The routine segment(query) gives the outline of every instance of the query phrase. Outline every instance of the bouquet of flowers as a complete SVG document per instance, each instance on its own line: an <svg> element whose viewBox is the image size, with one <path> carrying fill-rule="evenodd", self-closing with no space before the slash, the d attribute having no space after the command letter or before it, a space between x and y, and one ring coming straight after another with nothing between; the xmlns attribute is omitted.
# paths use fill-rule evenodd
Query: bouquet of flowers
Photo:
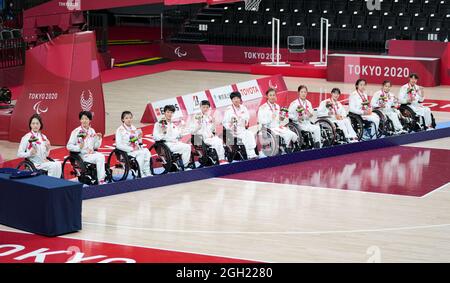
<svg viewBox="0 0 450 283"><path fill-rule="evenodd" d="M129 142L133 144L134 143L138 142L139 139L138 136L131 134L129 138Z"/></svg>
<svg viewBox="0 0 450 283"><path fill-rule="evenodd" d="M411 101L413 101L416 94L416 91L414 87L409 87L407 90L408 99Z"/></svg>
<svg viewBox="0 0 450 283"><path fill-rule="evenodd" d="M237 132L238 121L237 117L234 117L234 115L231 119L231 127L234 133L236 134Z"/></svg>
<svg viewBox="0 0 450 283"><path fill-rule="evenodd" d="M379 98L378 103L378 104L380 107L384 107L389 98L387 94L383 92L382 92Z"/></svg>
<svg viewBox="0 0 450 283"><path fill-rule="evenodd" d="M283 121L283 120L288 118L289 116L289 112L288 108L285 107L281 107L279 115L280 116L280 120Z"/></svg>
<svg viewBox="0 0 450 283"><path fill-rule="evenodd" d="M394 99L393 103L391 107L394 108L399 109L400 105L399 101L397 97L394 97Z"/></svg>
<svg viewBox="0 0 450 283"><path fill-rule="evenodd" d="M39 139L39 138L34 135L32 135L29 139L28 141L29 143L28 149L30 149L36 145L36 144L40 144Z"/></svg>
<svg viewBox="0 0 450 283"><path fill-rule="evenodd" d="M299 118L302 119L303 119L304 113L305 115L305 110L302 106L298 106L296 110L297 113Z"/></svg>
<svg viewBox="0 0 450 283"><path fill-rule="evenodd" d="M326 108L330 110L333 110L333 103L331 101L327 101L326 104Z"/></svg>
<svg viewBox="0 0 450 283"><path fill-rule="evenodd" d="M166 119L164 118L162 118L159 122L162 132L165 134L167 133L168 123Z"/></svg>
<svg viewBox="0 0 450 283"><path fill-rule="evenodd" d="M87 136L89 134L83 129L82 129L78 132L77 136L78 140L78 143L80 143L80 145Z"/></svg>
<svg viewBox="0 0 450 283"><path fill-rule="evenodd" d="M367 100L363 100L362 103L362 109L365 110L369 109L370 107L370 102Z"/></svg>
<svg viewBox="0 0 450 283"><path fill-rule="evenodd" d="M203 115L204 114L199 113L195 115L195 119L199 121L202 119Z"/></svg>
<svg viewBox="0 0 450 283"><path fill-rule="evenodd" d="M139 144L139 139L137 135L131 134L130 134L129 138L129 142L130 144L133 148L134 150Z"/></svg>

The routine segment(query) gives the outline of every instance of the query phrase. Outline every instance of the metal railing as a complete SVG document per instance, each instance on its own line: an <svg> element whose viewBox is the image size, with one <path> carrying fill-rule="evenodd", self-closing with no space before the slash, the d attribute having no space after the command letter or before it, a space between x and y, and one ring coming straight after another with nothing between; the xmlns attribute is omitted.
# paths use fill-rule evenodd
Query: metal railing
<svg viewBox="0 0 450 283"><path fill-rule="evenodd" d="M9 68L24 65L25 63L25 55L26 45L22 37L15 39L0 40L0 68Z"/></svg>

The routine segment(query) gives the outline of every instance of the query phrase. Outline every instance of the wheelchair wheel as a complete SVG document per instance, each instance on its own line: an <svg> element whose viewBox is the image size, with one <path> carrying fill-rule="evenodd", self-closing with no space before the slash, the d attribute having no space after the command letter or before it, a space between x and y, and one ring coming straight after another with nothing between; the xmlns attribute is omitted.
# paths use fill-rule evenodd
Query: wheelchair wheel
<svg viewBox="0 0 450 283"><path fill-rule="evenodd" d="M158 175L165 174L171 172L184 171L184 166L180 154L173 154L170 150L168 146L163 142L157 142L150 147L151 158L150 161L150 168L152 175Z"/></svg>
<svg viewBox="0 0 450 283"><path fill-rule="evenodd" d="M113 182L117 182L122 181L127 179L130 169L130 161L127 154L124 152L120 150L114 149L110 154L107 161L111 174L110 178Z"/></svg>
<svg viewBox="0 0 450 283"><path fill-rule="evenodd" d="M137 158L131 157L129 155L128 159L129 157L130 170L132 174L133 178L134 179L138 178L142 178L141 173L140 165L139 164L136 159Z"/></svg>
<svg viewBox="0 0 450 283"><path fill-rule="evenodd" d="M257 136L258 140L257 140L259 151L262 151L264 155L268 157L278 155L280 152L280 148L279 141L278 137L273 134L270 130L266 129L260 129L262 130L258 131Z"/></svg>
<svg viewBox="0 0 450 283"><path fill-rule="evenodd" d="M226 145L224 148L225 150L225 157L230 164L234 159L234 156L232 148L230 146Z"/></svg>
<svg viewBox="0 0 450 283"><path fill-rule="evenodd" d="M207 151L207 152L206 156L208 160L208 165L206 166L211 166L218 165L219 163L219 158L217 152L214 148L209 148L205 150Z"/></svg>
<svg viewBox="0 0 450 283"><path fill-rule="evenodd" d="M170 151L166 150L168 149L166 145L162 143L156 143L150 147L151 158L150 161L150 168L152 175L160 175L165 174L169 172L172 165L172 157ZM159 171L158 172L154 169L159 169Z"/></svg>
<svg viewBox="0 0 450 283"><path fill-rule="evenodd" d="M350 118L351 124L353 128L357 135L357 139L360 141L361 141L363 136L364 130L364 125L363 121L361 117L355 114L351 113L349 113L348 116Z"/></svg>
<svg viewBox="0 0 450 283"><path fill-rule="evenodd" d="M415 131L413 132L423 131L424 129L423 125L419 116L417 116L413 110L407 105L401 105L399 109L399 110L401 114L409 124L409 126L410 132Z"/></svg>
<svg viewBox="0 0 450 283"><path fill-rule="evenodd" d="M33 172L38 170L37 169L32 162L28 160L23 160L25 161L21 161L17 166L16 169L23 171L29 171Z"/></svg>
<svg viewBox="0 0 450 283"><path fill-rule="evenodd" d="M323 146L326 147L331 146L336 143L337 139L336 127L333 123L326 119L320 119L315 122L315 124L320 126L321 130L321 135Z"/></svg>
<svg viewBox="0 0 450 283"><path fill-rule="evenodd" d="M381 110L377 109L372 111L380 118L380 120L379 127L377 133L377 138L379 138L384 135L387 136L391 136L395 132L393 128L393 124L390 120Z"/></svg>
<svg viewBox="0 0 450 283"><path fill-rule="evenodd" d="M306 150L311 149L313 149L315 145L314 144L314 139L311 133L307 131L301 131L301 133L304 143L303 141L302 149Z"/></svg>
<svg viewBox="0 0 450 283"><path fill-rule="evenodd" d="M70 155L64 159L62 166L62 175L63 179L71 181L78 181L84 184L91 185L95 183L95 181L92 177L87 174L88 173L85 165L81 158L77 156L77 157Z"/></svg>
<svg viewBox="0 0 450 283"><path fill-rule="evenodd" d="M431 125L433 129L436 129L436 123L433 113L431 113L432 125Z"/></svg>
<svg viewBox="0 0 450 283"><path fill-rule="evenodd" d="M298 139L297 138L297 142L294 143L293 147L293 151L299 151L301 150L304 143L302 132L298 126L294 123L293 122L289 122L287 125L288 128L297 135Z"/></svg>

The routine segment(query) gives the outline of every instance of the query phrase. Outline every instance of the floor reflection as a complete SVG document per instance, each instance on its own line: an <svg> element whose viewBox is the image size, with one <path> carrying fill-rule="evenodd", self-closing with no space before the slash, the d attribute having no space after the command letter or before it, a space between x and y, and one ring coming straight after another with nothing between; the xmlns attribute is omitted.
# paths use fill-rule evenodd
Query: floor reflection
<svg viewBox="0 0 450 283"><path fill-rule="evenodd" d="M225 178L245 180L250 180L286 184L304 185L349 190L416 196L422 196L450 181L450 170L446 169L450 161L450 151L439 149L430 149L407 147L393 147L358 153L288 165L226 176Z"/></svg>

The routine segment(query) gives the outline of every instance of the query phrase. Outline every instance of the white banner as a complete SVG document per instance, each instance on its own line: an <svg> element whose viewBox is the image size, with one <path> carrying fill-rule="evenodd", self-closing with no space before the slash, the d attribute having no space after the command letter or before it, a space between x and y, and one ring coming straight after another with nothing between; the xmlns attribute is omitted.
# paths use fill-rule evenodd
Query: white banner
<svg viewBox="0 0 450 283"><path fill-rule="evenodd" d="M176 120L183 118L183 114L181 110L181 108L176 98L169 98L171 99L167 99L155 102L151 104L156 118L157 118L158 121L163 115L164 107L167 105L174 105L176 111L171 119Z"/></svg>
<svg viewBox="0 0 450 283"><path fill-rule="evenodd" d="M244 101L248 101L260 98L262 98L263 95L259 87L257 80L253 80L251 81L243 82L237 84L237 87L242 96L242 100Z"/></svg>
<svg viewBox="0 0 450 283"><path fill-rule="evenodd" d="M195 113L200 113L200 107L201 101L205 100L209 100L205 91L201 91L203 92L192 93L192 94L185 95L181 97L183 101L187 111L188 115L197 114Z"/></svg>
<svg viewBox="0 0 450 283"><path fill-rule="evenodd" d="M231 85L227 86L221 87L218 88L212 89L210 91L211 94L216 107L217 108L223 107L231 105L230 95L233 91L233 89Z"/></svg>

